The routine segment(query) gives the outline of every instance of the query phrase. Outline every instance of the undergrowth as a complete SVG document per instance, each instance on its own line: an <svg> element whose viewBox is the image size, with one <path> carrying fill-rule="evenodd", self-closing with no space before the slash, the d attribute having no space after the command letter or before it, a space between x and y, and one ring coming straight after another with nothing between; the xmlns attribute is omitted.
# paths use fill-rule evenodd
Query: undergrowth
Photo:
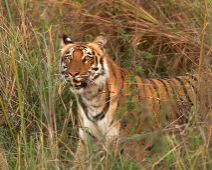
<svg viewBox="0 0 212 170"><path fill-rule="evenodd" d="M211 48L212 42L211 25L212 5L210 0L179 0L161 1L147 0L142 1L130 0L91 0L85 1L81 0L61 1L39 0L35 1L29 0L18 1L14 0L0 0L0 64L0 169L69 169L73 168L80 169L129 169L133 170L140 169L212 169L211 148L211 92ZM159 139L154 139L155 144L148 155L139 163L128 161L120 154L115 155L110 153L97 162L90 158L79 166L74 161L77 139L77 124L76 115L69 110L70 100L74 98L67 87L62 84L58 72L60 37L64 33L68 34L75 41L90 41L100 33L108 38L107 49L109 55L118 65L128 68L142 77L157 77L183 75L188 72L197 74L199 79L199 86L198 97L201 101L193 107L194 121L180 134L165 135Z"/></svg>

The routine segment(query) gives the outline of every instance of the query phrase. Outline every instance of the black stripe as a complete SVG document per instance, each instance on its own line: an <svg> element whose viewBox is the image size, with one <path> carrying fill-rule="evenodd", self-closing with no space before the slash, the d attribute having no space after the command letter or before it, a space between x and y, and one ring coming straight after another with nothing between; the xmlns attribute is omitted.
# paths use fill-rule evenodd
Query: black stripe
<svg viewBox="0 0 212 170"><path fill-rule="evenodd" d="M172 81L174 80L170 78L166 80L168 81L166 82L170 83L170 86L172 90L173 95L174 95L173 98L173 100L175 96L177 97L175 98L178 99L179 97L180 101L184 101L184 99L182 99L179 93L177 92L179 91L175 91L177 90L172 87L173 84L176 85L176 82ZM184 108L181 108L185 106L182 106L182 102L176 102L178 101L174 102L176 101L173 102L176 103L178 111L176 111L176 113L178 116L179 118L181 115L182 111L180 111Z"/></svg>
<svg viewBox="0 0 212 170"><path fill-rule="evenodd" d="M105 100L106 104L103 109L100 113L93 117L94 120L100 120L104 118L106 113L107 113L108 110L110 105L110 92L108 88L107 87L107 92L106 99ZM108 87L108 84L105 85Z"/></svg>
<svg viewBox="0 0 212 170"><path fill-rule="evenodd" d="M186 80L194 90L196 95L197 93L197 87L196 89L197 85L195 87L193 84L190 80L190 79L195 81L194 84L195 82L198 83L197 79L193 76L192 75L188 75L188 78Z"/></svg>
<svg viewBox="0 0 212 170"><path fill-rule="evenodd" d="M161 82L165 88L166 94L167 92L168 97L170 97L170 95L168 91L167 86L162 79L156 79Z"/></svg>
<svg viewBox="0 0 212 170"><path fill-rule="evenodd" d="M162 85L162 89L159 90L163 90L163 88L165 88L166 94L167 92L168 98L170 96L166 85L163 81L164 80L159 79L155 79L155 81L159 81ZM162 100L160 97L158 102L159 108L159 112L161 110L162 106L161 102L162 104ZM168 119L166 114L166 116L167 121ZM163 86L164 86L164 87L163 87Z"/></svg>
<svg viewBox="0 0 212 170"><path fill-rule="evenodd" d="M157 94L157 97L160 98L160 97L157 85L156 84L154 81L154 79L149 79L149 80L153 85L153 87Z"/></svg>
<svg viewBox="0 0 212 170"><path fill-rule="evenodd" d="M146 83L146 86L149 87L149 82L147 82L146 81L150 79L144 79L144 80ZM151 92L151 94L153 94L153 91L151 87L149 88ZM150 82L150 84L151 84L151 83ZM147 90L148 90L148 89L147 88Z"/></svg>
<svg viewBox="0 0 212 170"><path fill-rule="evenodd" d="M101 74L102 76L105 75L105 69L103 63L103 58L100 59L100 63L102 67L102 69L101 67L102 72L95 76L92 80L93 80L97 79Z"/></svg>
<svg viewBox="0 0 212 170"><path fill-rule="evenodd" d="M70 51L65 52L66 55L63 56L69 55Z"/></svg>
<svg viewBox="0 0 212 170"><path fill-rule="evenodd" d="M172 93L182 101L183 101L185 100L181 98L180 95L180 93L179 95L177 90L176 92L176 88L175 90L172 86L173 83L175 86L176 83L172 80L174 79L168 79L167 81L169 82L171 86L170 86L172 90ZM172 84L171 85L171 83L172 83Z"/></svg>
<svg viewBox="0 0 212 170"><path fill-rule="evenodd" d="M107 102L107 103L101 112L92 118L96 121L99 120L100 120L104 118L107 111L109 107L109 102Z"/></svg>
<svg viewBox="0 0 212 170"><path fill-rule="evenodd" d="M95 140L97 140L97 138L93 135L87 130L86 129L86 133L90 136Z"/></svg>
<svg viewBox="0 0 212 170"><path fill-rule="evenodd" d="M185 87L185 83L178 77L174 78L180 83L182 88L183 88L183 90L188 102L192 102Z"/></svg>
<svg viewBox="0 0 212 170"><path fill-rule="evenodd" d="M153 92L157 90L157 89L154 85L155 84L151 82L153 81L150 79L145 79L145 81L149 81L149 84L147 82L147 88L148 86L151 92L151 96L148 97L151 97L152 95L152 104L153 102L152 109L156 108L155 107L155 103L156 104L154 101L153 94L155 93ZM153 84L153 85L154 90L152 89L152 85L151 84ZM150 86L148 85L150 84ZM147 89L148 91L148 88Z"/></svg>
<svg viewBox="0 0 212 170"><path fill-rule="evenodd" d="M172 99L171 95L169 91L166 83L165 82L169 83L166 81L168 80L164 78L162 79L156 79L159 81L163 84L164 87L168 97L167 101L168 99ZM174 102L170 101L170 103L168 103L168 100L167 103L170 104L171 108L173 111L174 112L178 115L178 117L182 114L179 115L179 106L178 106L177 102L173 101ZM171 115L167 114L165 115L167 120L169 120L169 116ZM178 108L175 109L174 108L173 110L174 105ZM173 93L174 93L172 87L171 88ZM178 109L178 110L175 110L177 109Z"/></svg>
<svg viewBox="0 0 212 170"><path fill-rule="evenodd" d="M146 83L145 79L141 79L142 83L143 91L144 96L145 94L145 99L147 97L146 93L146 89L145 85L146 87L145 83ZM143 82L144 82L144 83L143 84ZM142 97L142 96L141 95L141 97Z"/></svg>
<svg viewBox="0 0 212 170"><path fill-rule="evenodd" d="M103 58L100 58L100 63L102 67L103 72L105 73L104 63Z"/></svg>
<svg viewBox="0 0 212 170"><path fill-rule="evenodd" d="M111 125L112 125L114 121L114 116L111 122L110 121L109 127L111 127Z"/></svg>
<svg viewBox="0 0 212 170"><path fill-rule="evenodd" d="M176 101L176 102L178 106L179 113L177 113L178 117L181 117L182 115L184 116L177 121L181 124L182 123L188 123L188 118L185 113L187 113L190 109L190 108L193 104L194 103L190 103L182 104L184 103L183 101L187 102L184 100L186 99L183 99L179 96L181 96L178 92L180 89L182 85L181 83L181 86L177 89L175 90L177 90L176 94L180 100L181 102ZM175 84L177 83L172 80L174 79L170 79L170 81L171 81ZM186 80L186 84L187 82L189 80ZM176 78L175 79L176 81Z"/></svg>
<svg viewBox="0 0 212 170"><path fill-rule="evenodd" d="M95 57L96 65L98 65L98 60L97 56L93 56ZM95 55L94 51L93 54L94 55Z"/></svg>
<svg viewBox="0 0 212 170"><path fill-rule="evenodd" d="M105 71L103 70L104 71L100 73L95 76L92 80L93 80L97 79L101 74L101 76L105 75Z"/></svg>
<svg viewBox="0 0 212 170"><path fill-rule="evenodd" d="M61 71L61 74L66 74L66 71Z"/></svg>
<svg viewBox="0 0 212 170"><path fill-rule="evenodd" d="M87 118L94 123L94 121L89 117L88 112L87 106L85 105L80 95L79 96L79 102Z"/></svg>
<svg viewBox="0 0 212 170"><path fill-rule="evenodd" d="M189 77L190 79L190 77L197 82L198 82L197 78L194 76L189 74L188 73L186 77Z"/></svg>
<svg viewBox="0 0 212 170"><path fill-rule="evenodd" d="M91 68L93 69L91 70L98 71L99 68L98 67L94 67L95 68Z"/></svg>
<svg viewBox="0 0 212 170"><path fill-rule="evenodd" d="M103 67L103 58L100 58L100 63Z"/></svg>

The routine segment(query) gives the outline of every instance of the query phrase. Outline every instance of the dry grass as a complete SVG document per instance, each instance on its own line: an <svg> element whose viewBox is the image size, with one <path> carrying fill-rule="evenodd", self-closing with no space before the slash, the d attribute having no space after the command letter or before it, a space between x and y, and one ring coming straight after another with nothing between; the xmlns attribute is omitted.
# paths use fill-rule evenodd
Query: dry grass
<svg viewBox="0 0 212 170"><path fill-rule="evenodd" d="M211 94L211 44L212 36L211 32L212 10L212 3L208 0L179 0L161 1L146 0L142 1L136 0L90 0L86 1L80 0L46 1L36 0L27 1L5 0L0 0L0 64L0 131L0 143L3 147L0 162L3 160L10 169L54 169L58 167L63 170L72 167L80 168L73 161L77 138L74 114L68 112L69 103L71 96L67 87L61 87L58 72L59 50L59 36L63 33L69 34L74 41L91 40L97 35L104 34L108 39L107 50L111 57L120 65L129 69L144 77L153 77L182 75L187 72L199 74L200 83L198 95L200 101L193 109L194 120L181 135L182 140L177 140L175 135L167 135L162 139L154 141L159 144L152 153L138 165L132 162L128 162L120 155L109 154L97 163L93 160L88 159L91 169L178 169L211 169L212 162L211 155L211 130L210 116L212 111ZM157 149L161 147L161 143L168 143L158 153Z"/></svg>

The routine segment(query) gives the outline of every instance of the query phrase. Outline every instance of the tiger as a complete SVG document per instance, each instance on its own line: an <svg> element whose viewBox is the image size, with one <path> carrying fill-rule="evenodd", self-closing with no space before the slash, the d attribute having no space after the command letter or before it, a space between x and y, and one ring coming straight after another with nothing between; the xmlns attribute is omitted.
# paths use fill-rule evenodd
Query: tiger
<svg viewBox="0 0 212 170"><path fill-rule="evenodd" d="M189 114L196 100L197 86L198 81L195 76L189 75L175 77L153 78L141 78L128 69L120 67L109 57L105 47L107 40L103 35L99 35L91 42L73 42L71 38L64 34L61 39L60 75L70 86L70 91L77 96L78 107L77 111L79 126L78 132L79 140L76 155L85 155L88 144L88 140L92 141L93 146L97 146L97 144L103 142L107 146L116 141L121 137L127 137L145 132L151 132L160 129L168 128L188 122L189 118Z"/></svg>

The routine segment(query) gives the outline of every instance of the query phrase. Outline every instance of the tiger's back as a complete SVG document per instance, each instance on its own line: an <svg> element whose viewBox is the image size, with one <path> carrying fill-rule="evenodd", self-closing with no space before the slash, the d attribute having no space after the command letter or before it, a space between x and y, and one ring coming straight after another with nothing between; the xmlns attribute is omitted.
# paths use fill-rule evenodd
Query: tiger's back
<svg viewBox="0 0 212 170"><path fill-rule="evenodd" d="M120 102L121 103L117 109L116 114L125 113L122 117L121 123L122 131L127 131L124 133L128 134L133 128L133 133L141 133L144 129L155 130L161 128L170 128L176 125L181 125L187 123L189 118L189 114L193 105L196 100L196 93L197 79L190 75L171 78L169 77L165 78L151 79L143 79L137 76L127 75L124 84L121 95ZM137 127L134 126L137 125Z"/></svg>

